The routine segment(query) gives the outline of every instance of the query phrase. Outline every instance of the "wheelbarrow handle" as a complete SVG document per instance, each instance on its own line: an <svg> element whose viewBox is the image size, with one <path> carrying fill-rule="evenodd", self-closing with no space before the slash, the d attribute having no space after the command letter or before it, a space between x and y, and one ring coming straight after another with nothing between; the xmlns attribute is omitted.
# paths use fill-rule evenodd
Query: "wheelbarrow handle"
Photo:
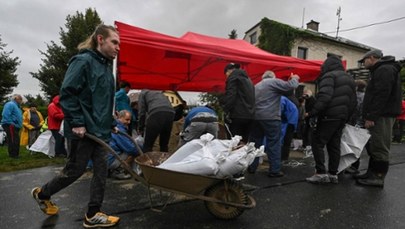
<svg viewBox="0 0 405 229"><path fill-rule="evenodd" d="M145 154L144 153L141 148L135 140L127 133L119 130L118 133L119 134L120 134L130 139L132 143L136 146L137 149L140 154L141 155Z"/></svg>
<svg viewBox="0 0 405 229"><path fill-rule="evenodd" d="M91 134L87 133L85 133L84 136L89 139L99 144L100 145L112 154L121 164L127 172L131 174L133 178L139 181L144 182L145 182L144 178L139 175L133 171L131 167L122 159L121 158L107 143L95 136Z"/></svg>

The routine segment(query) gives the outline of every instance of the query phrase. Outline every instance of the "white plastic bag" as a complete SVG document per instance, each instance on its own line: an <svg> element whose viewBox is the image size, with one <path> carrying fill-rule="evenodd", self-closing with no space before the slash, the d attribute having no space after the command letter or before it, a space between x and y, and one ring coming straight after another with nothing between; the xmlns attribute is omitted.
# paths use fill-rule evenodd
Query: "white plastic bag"
<svg viewBox="0 0 405 229"><path fill-rule="evenodd" d="M346 169L360 157L363 150L366 144L371 136L368 130L350 125L346 124L342 132L340 147L341 154L339 163L338 172L339 173ZM328 167L328 155L326 151L326 146L325 148L325 166Z"/></svg>
<svg viewBox="0 0 405 229"><path fill-rule="evenodd" d="M41 133L41 134L36 140L32 146L28 149L35 152L41 152L49 156L50 157L54 157L55 155L55 150L54 152L55 145L55 141L50 130L46 130L45 132Z"/></svg>
<svg viewBox="0 0 405 229"><path fill-rule="evenodd" d="M358 159L359 158L362 151L371 136L368 130L366 129L360 128L350 125L346 124L344 130L343 128L342 134L341 141L346 143L351 150L355 155Z"/></svg>

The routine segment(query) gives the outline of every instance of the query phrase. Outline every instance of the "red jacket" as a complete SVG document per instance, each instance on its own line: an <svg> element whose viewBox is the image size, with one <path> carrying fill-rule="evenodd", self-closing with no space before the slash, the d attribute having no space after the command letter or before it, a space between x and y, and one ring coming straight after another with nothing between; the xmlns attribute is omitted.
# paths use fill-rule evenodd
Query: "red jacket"
<svg viewBox="0 0 405 229"><path fill-rule="evenodd" d="M51 130L59 130L61 125L62 120L64 119L64 115L61 107L59 103L59 95L58 95L56 96L55 96L50 104L49 103L48 110L48 129Z"/></svg>
<svg viewBox="0 0 405 229"><path fill-rule="evenodd" d="M402 111L400 115L398 116L397 117L398 120L405 120L405 100L403 100L402 103Z"/></svg>

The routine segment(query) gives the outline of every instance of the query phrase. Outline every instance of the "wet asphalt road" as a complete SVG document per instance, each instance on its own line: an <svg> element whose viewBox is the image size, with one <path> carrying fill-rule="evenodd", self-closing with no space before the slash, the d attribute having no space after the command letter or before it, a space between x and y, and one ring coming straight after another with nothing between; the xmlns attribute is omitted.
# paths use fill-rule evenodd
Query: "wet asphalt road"
<svg viewBox="0 0 405 229"><path fill-rule="evenodd" d="M315 185L307 183L303 180L313 174L313 158L296 158L295 160L303 164L296 166L288 166L282 167L287 175L281 178L267 178L266 173L266 168L262 167L255 175L247 174L245 182L258 188L251 193L258 205L251 210L247 210L237 219L227 221L215 219L206 209L203 201L191 199L173 195L163 194L162 201L158 192L152 190L152 198L158 209L165 200L169 200L169 204L160 212L151 210L148 195L148 189L143 185L132 180L122 181L108 179L103 211L121 216L120 224L113 228L202 228L206 229L215 228L369 228L405 228L405 144L392 145L390 169L385 181L385 189L358 186L352 178L346 174L339 175L339 185ZM59 171L61 167L46 167L42 168L9 173L0 173L0 229L14 228L82 228L82 220L87 205L91 173L87 173L81 178L69 187L55 195L53 199L60 208L59 216L48 217L41 212L34 201L30 196L31 189L47 181ZM367 164L367 157L362 155L362 167Z"/></svg>

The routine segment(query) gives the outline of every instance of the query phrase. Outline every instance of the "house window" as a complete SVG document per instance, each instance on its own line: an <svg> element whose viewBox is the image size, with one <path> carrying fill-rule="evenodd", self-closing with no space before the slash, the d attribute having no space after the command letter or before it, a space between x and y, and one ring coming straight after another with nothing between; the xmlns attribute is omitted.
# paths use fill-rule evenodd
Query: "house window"
<svg viewBox="0 0 405 229"><path fill-rule="evenodd" d="M254 33L250 35L250 43L252 44L256 44L257 42L257 32L254 32Z"/></svg>
<svg viewBox="0 0 405 229"><path fill-rule="evenodd" d="M302 47L298 47L297 57L303 59L307 59L307 50L309 49Z"/></svg>

